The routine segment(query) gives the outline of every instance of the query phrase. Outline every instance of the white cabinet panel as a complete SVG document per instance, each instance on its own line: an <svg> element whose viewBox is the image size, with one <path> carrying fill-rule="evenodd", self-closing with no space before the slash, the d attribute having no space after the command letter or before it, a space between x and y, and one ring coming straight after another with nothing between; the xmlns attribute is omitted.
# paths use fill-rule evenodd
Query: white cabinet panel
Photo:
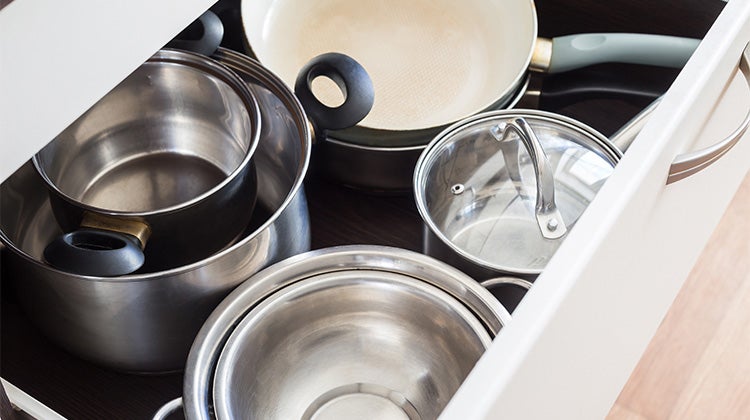
<svg viewBox="0 0 750 420"><path fill-rule="evenodd" d="M731 151L700 173L666 186L670 164L677 154L714 144L740 125L750 107L750 91L742 75L736 71L740 55L750 39L750 2L730 2L600 193L514 314L514 321L498 337L443 413L443 419L597 419L606 415L676 295L750 165L750 135L745 135Z"/></svg>
<svg viewBox="0 0 750 420"><path fill-rule="evenodd" d="M0 134L3 140L0 155L0 180L4 180L42 147L156 51L208 8L216 0L173 0L165 1L131 0L104 1L90 0L15 0L0 11Z"/></svg>

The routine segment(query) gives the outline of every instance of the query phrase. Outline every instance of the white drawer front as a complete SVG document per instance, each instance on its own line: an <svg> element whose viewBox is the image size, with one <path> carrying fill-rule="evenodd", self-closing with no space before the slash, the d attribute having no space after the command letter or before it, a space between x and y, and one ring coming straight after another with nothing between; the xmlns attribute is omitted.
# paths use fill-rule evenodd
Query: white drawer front
<svg viewBox="0 0 750 420"><path fill-rule="evenodd" d="M617 169L516 311L513 322L498 337L443 413L443 419L596 419L606 415L657 328L750 166L750 135L745 135L732 150L701 172L666 186L670 163L678 154L708 146L727 136L742 122L750 108L750 89L737 68L738 60L750 37L750 2L730 2L619 165Z"/></svg>

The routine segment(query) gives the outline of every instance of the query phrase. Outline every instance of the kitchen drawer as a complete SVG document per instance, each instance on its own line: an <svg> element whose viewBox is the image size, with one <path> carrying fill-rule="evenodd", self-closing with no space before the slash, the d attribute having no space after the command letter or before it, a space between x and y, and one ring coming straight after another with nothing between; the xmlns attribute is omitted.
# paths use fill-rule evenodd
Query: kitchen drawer
<svg viewBox="0 0 750 420"><path fill-rule="evenodd" d="M443 413L443 419L493 419L501 413L503 418L564 419L603 418L608 412L683 283L750 166L750 135L744 135L732 150L701 172L667 185L670 164L677 155L714 144L739 128L750 109L750 91L744 76L737 70L739 59L750 38L750 2L735 1L728 4L612 175L515 312L513 322L500 333Z"/></svg>
<svg viewBox="0 0 750 420"><path fill-rule="evenodd" d="M656 329L750 165L750 138L742 138L731 151L697 174L667 185L669 166L677 155L711 145L729 135L741 124L750 106L750 90L736 66L750 36L750 2L736 0L729 2L613 174L516 311L512 323L503 330L443 413L445 419L541 418L601 418L605 416ZM38 0L16 0L0 12L0 51L4 63L0 79L0 124L1 128L0 179L6 178L32 154L213 2L201 0L160 2L132 1L115 6L86 1L59 2ZM412 206L410 200L393 199L384 208L403 213L415 229L372 238L373 242L414 248L414 235L420 235L413 211L407 212L398 205ZM337 230L325 245L371 237L348 235L338 219L331 217L328 225L313 225L313 236L325 229ZM346 196L315 183L307 187L310 198L320 192L322 203ZM16 39L33 25L48 27L42 34L66 33L59 38L38 36L22 42ZM355 211L367 216L367 207L353 204ZM4 64L13 56L12 67ZM71 26L67 17L80 24Z"/></svg>

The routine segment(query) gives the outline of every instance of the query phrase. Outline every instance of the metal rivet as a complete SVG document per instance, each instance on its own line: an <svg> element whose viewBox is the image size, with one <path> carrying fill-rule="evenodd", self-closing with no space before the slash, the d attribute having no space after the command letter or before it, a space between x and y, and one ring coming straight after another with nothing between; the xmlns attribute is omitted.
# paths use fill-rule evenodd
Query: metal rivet
<svg viewBox="0 0 750 420"><path fill-rule="evenodd" d="M507 127L507 123L505 122L500 122L498 125L494 126L490 129L490 131L493 136L497 141L501 141L503 140L505 131Z"/></svg>
<svg viewBox="0 0 750 420"><path fill-rule="evenodd" d="M559 225L559 221L558 223L557 219L550 219L547 224L547 228L551 231L555 231L558 227Z"/></svg>
<svg viewBox="0 0 750 420"><path fill-rule="evenodd" d="M451 191L454 195L458 195L464 192L465 188L463 184L456 184L451 187Z"/></svg>

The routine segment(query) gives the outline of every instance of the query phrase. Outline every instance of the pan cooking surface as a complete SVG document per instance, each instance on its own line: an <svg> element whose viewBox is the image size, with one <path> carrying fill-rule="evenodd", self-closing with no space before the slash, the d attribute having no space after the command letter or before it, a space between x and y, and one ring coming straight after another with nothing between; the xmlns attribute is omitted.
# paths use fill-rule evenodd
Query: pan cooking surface
<svg viewBox="0 0 750 420"><path fill-rule="evenodd" d="M486 107L496 101L524 70L533 40L534 21L532 7L516 2L484 1L459 2L444 0L354 2L345 0L323 0L312 2L283 0L243 2L243 17L250 45L263 64L278 74L287 84L292 85L299 70L307 61L318 54L334 51L349 55L361 62L372 78L376 92L373 110L360 125L376 128L400 130L433 127L462 118ZM333 102L336 95L330 89L319 96ZM508 24L508 16L512 16L517 25Z"/></svg>

